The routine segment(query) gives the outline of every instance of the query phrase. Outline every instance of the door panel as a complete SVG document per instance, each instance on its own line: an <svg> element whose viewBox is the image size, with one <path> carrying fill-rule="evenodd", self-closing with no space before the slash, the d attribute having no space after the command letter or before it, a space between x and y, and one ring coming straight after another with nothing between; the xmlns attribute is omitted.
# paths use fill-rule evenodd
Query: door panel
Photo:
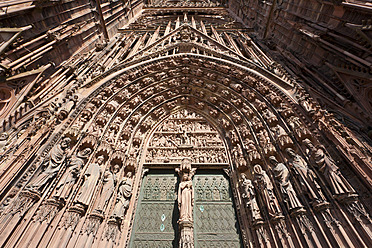
<svg viewBox="0 0 372 248"><path fill-rule="evenodd" d="M177 225L178 215L178 209L176 203L176 191L177 177L172 171L160 173L153 172L144 177L138 208L136 212L134 228L132 235L130 247L140 248L147 247L155 248L156 247L162 248L171 247L176 247L177 239L176 234L178 229Z"/></svg>
<svg viewBox="0 0 372 248"><path fill-rule="evenodd" d="M228 179L222 173L198 173L194 177L195 203L194 210L194 232L195 246L200 248L205 247L226 247L235 248L242 247L239 232L239 228L231 195L231 193Z"/></svg>

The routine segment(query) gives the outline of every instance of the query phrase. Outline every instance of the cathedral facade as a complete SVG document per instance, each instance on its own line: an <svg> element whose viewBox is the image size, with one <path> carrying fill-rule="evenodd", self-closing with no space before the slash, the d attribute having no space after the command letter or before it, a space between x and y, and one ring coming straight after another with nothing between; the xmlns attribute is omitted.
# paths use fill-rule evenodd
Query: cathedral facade
<svg viewBox="0 0 372 248"><path fill-rule="evenodd" d="M372 173L371 121L372 113L371 49L371 5L365 1L316 1L312 7L305 1L276 1L162 0L135 1L117 0L66 0L22 1L0 2L0 93L0 247L178 247L182 248L205 247L372 247L371 205ZM350 38L354 32L360 34L356 38Z"/></svg>

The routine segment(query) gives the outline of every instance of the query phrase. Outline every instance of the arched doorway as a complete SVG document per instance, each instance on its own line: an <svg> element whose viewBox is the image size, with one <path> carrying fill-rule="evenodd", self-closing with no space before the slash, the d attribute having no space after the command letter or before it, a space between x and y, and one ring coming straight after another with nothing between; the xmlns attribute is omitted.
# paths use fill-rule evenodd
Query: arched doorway
<svg viewBox="0 0 372 248"><path fill-rule="evenodd" d="M242 247L242 242L240 238L240 230L234 204L229 177L223 170L229 170L229 161L225 144L216 129L201 115L192 110L186 108L182 108L175 111L154 128L145 153L144 166L147 171L143 178L139 199L136 209L133 229L130 243L130 247L178 247L180 228L178 224L180 216L177 196L180 185L180 180L175 170L182 162L183 158L190 158L193 168L197 170L192 182L194 194L193 205L193 234L195 247Z"/></svg>

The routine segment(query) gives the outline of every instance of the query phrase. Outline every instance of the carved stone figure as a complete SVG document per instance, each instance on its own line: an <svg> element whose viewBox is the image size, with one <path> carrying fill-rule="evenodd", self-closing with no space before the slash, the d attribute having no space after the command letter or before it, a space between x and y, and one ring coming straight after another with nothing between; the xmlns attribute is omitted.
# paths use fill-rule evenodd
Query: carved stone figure
<svg viewBox="0 0 372 248"><path fill-rule="evenodd" d="M257 133L257 137L259 138L259 142L261 146L262 147L265 154L268 155L270 154L271 155L275 153L276 152L275 148L271 142L267 130L261 130L261 131Z"/></svg>
<svg viewBox="0 0 372 248"><path fill-rule="evenodd" d="M83 167L85 163L87 158L90 154L92 150L90 148L86 148L81 151L79 151L77 155L73 155L69 162L68 162L66 171L62 177L57 185L55 194L54 195L55 198L65 200L69 197L71 190L77 179L80 171Z"/></svg>
<svg viewBox="0 0 372 248"><path fill-rule="evenodd" d="M248 161L251 163L259 161L261 158L261 156L259 152L258 152L256 147L254 141L250 140L248 140L247 147Z"/></svg>
<svg viewBox="0 0 372 248"><path fill-rule="evenodd" d="M41 192L44 188L57 174L66 158L66 151L69 147L71 139L65 136L60 143L54 146L51 150L47 159L43 162L42 167L46 169L30 182L29 186L27 187L29 190Z"/></svg>
<svg viewBox="0 0 372 248"><path fill-rule="evenodd" d="M243 192L242 197L247 199L247 206L250 210L253 224L258 224L262 222L263 221L257 201L255 195L254 187L251 180L247 178L245 174L241 174L242 180L242 184Z"/></svg>
<svg viewBox="0 0 372 248"><path fill-rule="evenodd" d="M285 202L289 210L295 210L293 209L303 208L303 206L299 200L295 191L290 181L290 173L286 166L282 163L279 163L275 157L276 156L270 156L269 159L270 163L275 167L272 170L276 180L279 186Z"/></svg>
<svg viewBox="0 0 372 248"><path fill-rule="evenodd" d="M302 97L298 99L299 103L305 110L305 111L309 113L309 115L314 115L315 113L315 109L313 108L311 103L307 100L305 96L303 97Z"/></svg>
<svg viewBox="0 0 372 248"><path fill-rule="evenodd" d="M326 201L324 196L319 185L316 180L316 176L314 172L308 168L306 161L299 155L295 153L293 149L287 147L286 151L290 158L288 162L293 170L295 175L299 181L302 189L309 197L313 202L315 204L321 203Z"/></svg>
<svg viewBox="0 0 372 248"><path fill-rule="evenodd" d="M106 169L103 176L103 183L101 191L99 195L98 202L96 206L95 210L101 213L106 209L108 203L112 196L115 187L116 179L116 175L119 171L120 170L120 166L116 164L113 169L112 173L109 168L106 168Z"/></svg>
<svg viewBox="0 0 372 248"><path fill-rule="evenodd" d="M105 157L101 155L97 157L96 162L91 164L85 172L84 175L84 182L82 186L81 187L76 199L76 202L84 206L88 206L92 197L94 194L94 190L99 179L102 173L102 168L101 168L104 162Z"/></svg>
<svg viewBox="0 0 372 248"><path fill-rule="evenodd" d="M273 114L273 112L268 109L266 109L263 111L263 115L269 124L270 126L274 126L278 121L277 117Z"/></svg>
<svg viewBox="0 0 372 248"><path fill-rule="evenodd" d="M261 166L257 164L253 167L255 173L254 178L254 182L256 186L257 191L260 194L263 201L263 204L267 207L270 217L275 219L277 218L281 218L282 214L277 200L274 193L274 188L270 180L270 179L266 173L261 167Z"/></svg>
<svg viewBox="0 0 372 248"><path fill-rule="evenodd" d="M311 155L315 162L317 166L319 171L323 174L327 182L330 186L334 195L338 196L351 194L355 194L355 191L345 178L343 176L339 170L338 166L335 163L333 159L329 157L326 153L325 147L321 145L315 146L307 139L307 145L311 150Z"/></svg>
<svg viewBox="0 0 372 248"><path fill-rule="evenodd" d="M292 129L296 135L300 140L302 140L311 136L311 134L310 132L304 125L301 121L299 117L295 116L292 116L287 119L289 125Z"/></svg>
<svg viewBox="0 0 372 248"><path fill-rule="evenodd" d="M281 125L278 125L274 127L273 126L272 130L274 134L276 140L281 148L285 148L290 146L294 143L293 142L284 129Z"/></svg>
<svg viewBox="0 0 372 248"><path fill-rule="evenodd" d="M126 176L122 180L119 185L118 191L117 194L116 201L114 209L112 216L117 219L122 220L124 217L127 209L128 209L131 196L132 196L132 181L131 176L132 178L132 172L128 172Z"/></svg>
<svg viewBox="0 0 372 248"><path fill-rule="evenodd" d="M193 216L192 212L194 203L194 197L191 176L186 173L184 173L181 180L182 180L179 186L178 195L178 205L180 213L180 221L191 221L193 220Z"/></svg>

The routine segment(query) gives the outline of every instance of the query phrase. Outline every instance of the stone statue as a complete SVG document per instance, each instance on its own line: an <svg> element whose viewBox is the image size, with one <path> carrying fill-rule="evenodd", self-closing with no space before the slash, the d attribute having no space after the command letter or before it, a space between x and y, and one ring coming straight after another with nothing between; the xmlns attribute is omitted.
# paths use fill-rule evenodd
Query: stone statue
<svg viewBox="0 0 372 248"><path fill-rule="evenodd" d="M269 159L270 163L275 167L272 170L281 192L283 196L285 202L289 210L300 209L298 208L303 208L303 206L299 200L295 191L290 181L290 173L286 166L282 163L279 163L275 157L276 156L270 156Z"/></svg>
<svg viewBox="0 0 372 248"><path fill-rule="evenodd" d="M276 126L272 128L272 130L274 134L276 140L281 148L290 146L294 143L293 142L284 129L281 125L276 125Z"/></svg>
<svg viewBox="0 0 372 248"><path fill-rule="evenodd" d="M85 172L84 175L84 182L82 186L81 187L76 199L76 202L84 206L88 206L92 197L94 194L94 190L99 179L102 173L102 168L101 168L104 162L105 157L101 155L97 157L96 162L91 164Z"/></svg>
<svg viewBox="0 0 372 248"><path fill-rule="evenodd" d="M274 188L270 180L270 179L266 173L261 167L259 164L255 165L253 169L255 174L254 178L254 182L256 186L257 191L261 195L263 202L263 204L267 207L270 217L275 219L278 218L282 217L282 214L279 205L274 193Z"/></svg>
<svg viewBox="0 0 372 248"><path fill-rule="evenodd" d="M77 155L73 155L69 162L67 163L67 167L66 171L62 177L57 185L55 194L54 195L55 198L65 200L69 197L71 190L77 179L80 171L83 167L86 162L87 158L91 153L92 152L91 148L86 148L81 151L79 151Z"/></svg>
<svg viewBox="0 0 372 248"><path fill-rule="evenodd" d="M114 218L122 220L124 217L127 209L128 209L131 196L132 196L132 181L131 176L132 178L132 172L128 172L126 176L127 177L124 177L120 183L117 194L116 201L113 213L112 215Z"/></svg>
<svg viewBox="0 0 372 248"><path fill-rule="evenodd" d="M182 176L181 182L179 186L178 195L178 205L180 213L180 217L179 221L191 221L193 220L193 216L192 212L194 203L194 198L192 182L191 176L186 173L185 172Z"/></svg>
<svg viewBox="0 0 372 248"><path fill-rule="evenodd" d="M106 168L106 169L103 176L103 182L102 188L97 201L98 202L96 206L95 210L101 213L106 209L107 204L111 198L115 187L116 179L116 175L119 171L121 167L117 164L115 164L113 168L113 172L111 172L109 168Z"/></svg>
<svg viewBox="0 0 372 248"><path fill-rule="evenodd" d="M316 176L314 172L308 168L306 161L299 155L295 153L293 149L287 147L286 151L290 158L288 162L290 164L291 168L298 179L300 183L302 190L307 193L310 199L316 204L320 203L325 202L325 198L318 183L316 181Z"/></svg>
<svg viewBox="0 0 372 248"><path fill-rule="evenodd" d="M338 166L335 163L333 159L329 157L326 153L325 147L321 145L315 147L309 140L305 140L308 142L307 145L311 151L311 156L314 160L317 166L319 171L323 174L326 180L330 186L334 195L338 196L350 194L355 194L356 192L348 182L343 176L339 170Z"/></svg>
<svg viewBox="0 0 372 248"><path fill-rule="evenodd" d="M50 152L49 155L42 165L42 168L46 168L45 170L32 180L27 188L32 191L36 191L41 192L44 188L57 174L66 158L66 151L69 147L71 139L67 137L64 137L61 142L53 147Z"/></svg>
<svg viewBox="0 0 372 248"><path fill-rule="evenodd" d="M242 180L242 184L243 192L242 197L247 199L247 206L250 210L252 218L252 223L257 224L263 221L257 201L255 195L254 187L251 180L247 178L245 174L241 174Z"/></svg>

